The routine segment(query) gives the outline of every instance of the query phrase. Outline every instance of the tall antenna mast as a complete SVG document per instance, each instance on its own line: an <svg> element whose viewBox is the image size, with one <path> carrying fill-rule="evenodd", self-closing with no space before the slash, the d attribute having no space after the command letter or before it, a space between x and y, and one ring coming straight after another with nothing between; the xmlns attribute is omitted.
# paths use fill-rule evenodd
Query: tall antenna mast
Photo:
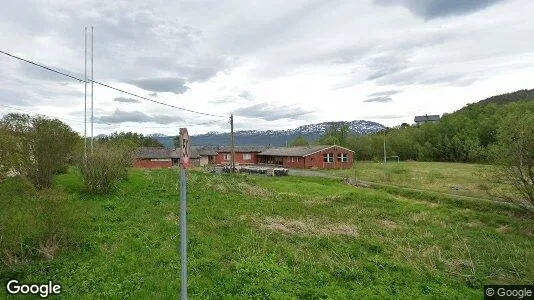
<svg viewBox="0 0 534 300"><path fill-rule="evenodd" d="M93 154L93 141L94 137L93 136L93 114L94 116L93 109L93 63L93 49L94 51L93 42L93 26L91 26L91 154Z"/></svg>
<svg viewBox="0 0 534 300"><path fill-rule="evenodd" d="M87 156L87 27L85 27L85 42L84 63L85 64L84 71L84 100L84 151L84 158L88 157Z"/></svg>

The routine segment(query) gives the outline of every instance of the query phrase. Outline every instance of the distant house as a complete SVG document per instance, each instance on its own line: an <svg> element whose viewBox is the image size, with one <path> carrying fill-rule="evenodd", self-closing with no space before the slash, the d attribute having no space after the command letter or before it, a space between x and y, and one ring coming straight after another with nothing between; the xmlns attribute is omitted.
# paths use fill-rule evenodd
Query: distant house
<svg viewBox="0 0 534 300"><path fill-rule="evenodd" d="M304 146L284 148L270 148L257 154L258 158L258 163L263 164L273 164L282 166L286 168L297 168L304 169L308 168L319 169L338 169L351 168L354 161L354 151L346 148L334 145L319 145L317 146Z"/></svg>
<svg viewBox="0 0 534 300"><path fill-rule="evenodd" d="M179 154L177 150L165 148L153 147L141 147L136 150L134 162L133 166L136 168L168 168L178 164L179 160Z"/></svg>
<svg viewBox="0 0 534 300"><path fill-rule="evenodd" d="M235 154L235 164L257 164L258 160L257 155L262 151L268 148L265 147L256 146L236 146L234 150ZM221 147L217 149L216 164L230 164L232 160L231 155L231 147Z"/></svg>
<svg viewBox="0 0 534 300"><path fill-rule="evenodd" d="M190 156L191 162L193 166L202 166L210 164L215 164L217 153L216 148L212 148L204 146L192 146L190 150Z"/></svg>
<svg viewBox="0 0 534 300"><path fill-rule="evenodd" d="M438 115L424 115L422 116L417 116L413 119L417 126L418 125L428 123L432 123L437 122L440 120L440 116Z"/></svg>

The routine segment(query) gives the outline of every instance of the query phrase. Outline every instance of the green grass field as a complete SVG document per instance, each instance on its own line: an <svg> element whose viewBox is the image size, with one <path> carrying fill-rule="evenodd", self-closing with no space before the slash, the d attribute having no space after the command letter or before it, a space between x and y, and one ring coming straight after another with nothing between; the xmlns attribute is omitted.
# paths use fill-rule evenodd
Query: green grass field
<svg viewBox="0 0 534 300"><path fill-rule="evenodd" d="M434 191L451 194L483 198L498 199L508 201L512 200L518 196L512 186L506 183L501 179L491 175L491 166L478 164L456 163L422 162L409 161L407 162L388 162L387 164L372 162L356 162L353 169L337 170L330 170L325 172L332 175L351 177L360 180L426 190Z"/></svg>
<svg viewBox="0 0 534 300"><path fill-rule="evenodd" d="M358 188L342 184L340 180L315 177L268 177L249 175L210 174L194 171L189 173L188 191L189 277L190 299L325 299L386 299L390 298L481 299L483 284L532 284L534 280L534 228L533 215L516 207L481 201L458 202L446 197L427 197L422 193L412 196L391 194L382 190ZM62 296L69 299L111 298L154 299L178 298L180 283L177 170L131 170L128 181L120 183L112 195L92 196L84 193L80 175L73 168L69 173L55 177L54 189L64 189L83 209L83 241L76 250L64 252L52 260L43 260L0 267L0 279L3 285L12 278L31 283L52 281L62 284ZM6 295L2 287L0 299Z"/></svg>

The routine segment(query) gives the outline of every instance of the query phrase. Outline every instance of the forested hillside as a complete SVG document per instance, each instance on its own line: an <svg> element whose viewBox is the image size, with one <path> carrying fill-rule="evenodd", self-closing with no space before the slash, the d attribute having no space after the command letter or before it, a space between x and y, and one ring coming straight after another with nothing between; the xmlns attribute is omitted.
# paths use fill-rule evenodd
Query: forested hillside
<svg viewBox="0 0 534 300"><path fill-rule="evenodd" d="M534 99L534 89L526 90L528 89L522 89L524 90L519 90L514 92L508 93L503 94L490 97L478 102L479 104L486 103L506 104L507 103L514 102L522 100L530 100Z"/></svg>
<svg viewBox="0 0 534 300"><path fill-rule="evenodd" d="M519 128L534 128L534 95L531 95L533 90L523 90L513 93L492 97L477 103L469 105L451 114L445 116L437 123L414 126L400 126L375 134L363 136L350 136L343 139L340 143L356 151L357 160L383 160L383 145L385 137L387 156L399 156L401 160L438 161L467 162L493 162L499 158L499 140L503 140L507 133ZM524 99L528 95L530 100L517 100ZM534 149L525 149L533 153ZM328 139L325 135L322 140ZM532 146L524 145L528 148Z"/></svg>

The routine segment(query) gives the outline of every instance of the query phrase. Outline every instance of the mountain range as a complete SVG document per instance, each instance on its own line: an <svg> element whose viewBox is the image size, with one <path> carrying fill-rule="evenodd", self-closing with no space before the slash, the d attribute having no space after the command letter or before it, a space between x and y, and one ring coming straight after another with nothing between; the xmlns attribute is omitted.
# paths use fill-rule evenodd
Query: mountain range
<svg viewBox="0 0 534 300"><path fill-rule="evenodd" d="M304 137L307 141L312 141L316 139L325 132L327 128L335 124L348 125L352 133L362 135L373 133L383 130L386 127L376 122L361 120L348 121L327 122L305 125L293 129L283 130L248 130L235 132L235 145L283 146L300 136ZM190 136L192 145L210 145L215 146L228 145L230 141L230 134L227 132L207 132L209 133ZM173 147L173 136L167 136L159 134L153 134L148 135L156 139L169 148Z"/></svg>

